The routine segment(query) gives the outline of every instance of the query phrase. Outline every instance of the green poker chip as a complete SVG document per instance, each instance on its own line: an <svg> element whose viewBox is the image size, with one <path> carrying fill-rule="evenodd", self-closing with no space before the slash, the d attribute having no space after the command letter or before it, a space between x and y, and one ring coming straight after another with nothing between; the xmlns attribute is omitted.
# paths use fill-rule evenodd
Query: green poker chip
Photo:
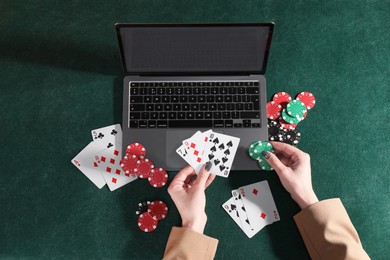
<svg viewBox="0 0 390 260"><path fill-rule="evenodd" d="M260 141L256 141L252 143L249 148L249 154L254 160L258 160L262 155L261 154L260 146L259 148L258 145Z"/></svg>
<svg viewBox="0 0 390 260"><path fill-rule="evenodd" d="M260 159L259 158L258 163L259 167L263 170L270 171L274 170L273 169L269 164L264 158Z"/></svg>
<svg viewBox="0 0 390 260"><path fill-rule="evenodd" d="M282 112L282 117L284 121L290 124L297 124L301 121L302 121L303 118L301 116L300 118L294 117L289 116L286 112L286 109L283 109Z"/></svg>
<svg viewBox="0 0 390 260"><path fill-rule="evenodd" d="M302 120L304 113L308 112L307 111L307 109L305 105L302 101L298 100L294 100L290 102L289 102L286 107L286 112L289 116L294 117L300 119L300 121Z"/></svg>

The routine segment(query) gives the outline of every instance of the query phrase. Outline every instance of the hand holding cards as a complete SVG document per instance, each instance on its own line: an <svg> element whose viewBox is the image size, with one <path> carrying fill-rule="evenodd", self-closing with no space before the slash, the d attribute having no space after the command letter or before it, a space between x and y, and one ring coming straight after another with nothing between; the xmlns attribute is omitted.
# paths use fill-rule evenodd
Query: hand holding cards
<svg viewBox="0 0 390 260"><path fill-rule="evenodd" d="M210 172L216 175L224 177L228 177L232 166L235 155L236 154L240 139L235 137L213 132L211 129L202 133L198 131L191 137L183 141L182 144L176 151L184 160L194 168L196 173L198 173L205 162L211 161L212 165Z"/></svg>
<svg viewBox="0 0 390 260"><path fill-rule="evenodd" d="M232 191L233 197L222 205L224 209L249 238L253 237L258 232L267 225L280 220L279 214L276 207L270 188L267 181L263 181L257 183L251 184Z"/></svg>

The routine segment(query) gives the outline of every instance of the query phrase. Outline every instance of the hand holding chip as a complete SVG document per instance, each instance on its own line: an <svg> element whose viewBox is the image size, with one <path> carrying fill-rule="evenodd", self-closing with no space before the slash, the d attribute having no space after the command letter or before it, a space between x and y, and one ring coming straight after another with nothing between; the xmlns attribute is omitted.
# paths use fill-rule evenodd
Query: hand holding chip
<svg viewBox="0 0 390 260"><path fill-rule="evenodd" d="M201 169L198 175L196 175L195 171L192 167L188 165L179 172L172 181L168 189L168 191L178 210L182 219L182 226L202 234L207 221L207 217L205 211L206 200L205 193L205 189L212 183L215 178L215 175L209 172L211 165L206 163Z"/></svg>
<svg viewBox="0 0 390 260"><path fill-rule="evenodd" d="M303 209L319 201L312 187L311 176L310 156L297 148L287 144L279 142L271 142L275 150L275 154L271 153L263 154L269 164L275 169L284 187L291 195L293 199L297 202L301 209Z"/></svg>

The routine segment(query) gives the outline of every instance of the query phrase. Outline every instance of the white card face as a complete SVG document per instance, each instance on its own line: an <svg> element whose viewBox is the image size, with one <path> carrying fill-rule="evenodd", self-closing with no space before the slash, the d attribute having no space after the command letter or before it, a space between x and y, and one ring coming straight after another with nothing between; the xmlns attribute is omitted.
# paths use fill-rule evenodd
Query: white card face
<svg viewBox="0 0 390 260"><path fill-rule="evenodd" d="M239 215L236 204L235 205L234 198L232 197L222 205L222 207L229 215L240 228L242 229L242 228Z"/></svg>
<svg viewBox="0 0 390 260"><path fill-rule="evenodd" d="M237 190L233 190L231 191L233 196L234 202L236 205L236 207L238 212L242 230L243 230L246 235L250 238L254 236L257 232L252 228L248 218L247 217L245 206L244 206L239 193L238 188Z"/></svg>
<svg viewBox="0 0 390 260"><path fill-rule="evenodd" d="M137 176L133 174L126 174L122 169L120 165L120 160L122 159L121 154L121 149L117 149L114 147L121 147L121 143L115 145L96 154L95 158L99 165L99 168L110 190L113 191L137 179Z"/></svg>
<svg viewBox="0 0 390 260"><path fill-rule="evenodd" d="M235 137L230 136L218 133L210 132L208 138L208 142L205 147L203 154L203 161L205 162L209 161L212 162L212 166L210 170L213 174L224 177L228 177L240 141L240 139Z"/></svg>
<svg viewBox="0 0 390 260"><path fill-rule="evenodd" d="M91 131L93 141L98 143L102 146L103 150L111 147L118 143L122 143L122 130L120 124L117 124L113 125L97 129Z"/></svg>
<svg viewBox="0 0 390 260"><path fill-rule="evenodd" d="M270 188L267 181L264 181L252 184L239 188L240 195L243 203L246 209L247 215L252 227L256 230L262 229L264 226L280 220L279 214L276 207Z"/></svg>
<svg viewBox="0 0 390 260"><path fill-rule="evenodd" d="M181 157L190 165L192 164L192 162L189 157L188 155L188 151L186 149L184 144L182 144L176 151L177 154ZM201 133L200 131L197 131L195 134L190 137L191 138Z"/></svg>
<svg viewBox="0 0 390 260"><path fill-rule="evenodd" d="M100 189L106 184L106 182L99 168L97 163L95 161L94 155L102 150L101 146L94 142L90 142L82 151L73 158L71 162L89 179Z"/></svg>
<svg viewBox="0 0 390 260"><path fill-rule="evenodd" d="M190 138L183 141L183 145L184 145L188 153L191 163L190 165L194 168L196 173L199 173L200 170L206 161L204 161L203 156L203 151L207 143L209 134L213 131L212 130L208 130L208 131L195 135Z"/></svg>

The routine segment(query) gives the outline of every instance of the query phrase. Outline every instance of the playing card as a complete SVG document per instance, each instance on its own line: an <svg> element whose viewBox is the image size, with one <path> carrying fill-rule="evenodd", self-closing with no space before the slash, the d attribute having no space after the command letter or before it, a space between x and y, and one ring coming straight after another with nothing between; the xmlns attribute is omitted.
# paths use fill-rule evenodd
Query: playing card
<svg viewBox="0 0 390 260"><path fill-rule="evenodd" d="M113 125L97 129L91 131L93 141L99 143L102 147L102 149L106 149L111 147L117 144L122 142L122 132L120 124L117 124ZM117 149L121 148L122 147L117 147Z"/></svg>
<svg viewBox="0 0 390 260"><path fill-rule="evenodd" d="M183 144L188 153L189 160L192 161L190 165L194 168L196 173L199 173L200 170L206 161L205 162L202 156L203 156L203 152L204 148L207 143L208 139L208 137L212 131L213 130L208 130L208 131L195 135L183 141Z"/></svg>
<svg viewBox="0 0 390 260"><path fill-rule="evenodd" d="M240 140L239 138L234 137L218 133L209 132L208 141L204 149L203 154L203 161L205 162L209 161L212 162L212 166L210 170L213 174L224 177L228 177Z"/></svg>
<svg viewBox="0 0 390 260"><path fill-rule="evenodd" d="M270 188L267 181L263 181L256 183L252 184L239 188L239 192L241 196L242 201L246 209L246 212L251 225L255 230L261 230L264 226L280 220L279 214L276 207Z"/></svg>
<svg viewBox="0 0 390 260"><path fill-rule="evenodd" d="M102 174L110 190L113 191L137 179L137 176L133 174L126 174L122 169L120 165L121 155L121 149L117 149L114 147L121 147L121 143L118 143L113 146L100 152L95 155L95 159Z"/></svg>
<svg viewBox="0 0 390 260"><path fill-rule="evenodd" d="M180 156L190 165L192 164L192 163L188 155L188 151L186 149L184 144L182 144L176 151L176 153ZM201 133L202 132L198 131L193 135L190 137L193 137Z"/></svg>
<svg viewBox="0 0 390 260"><path fill-rule="evenodd" d="M236 206L238 213L241 225L241 227L245 234L250 238L254 236L257 233L252 227L247 216L246 210L244 205L241 199L241 195L239 194L239 190L237 189L238 190L233 190L231 191L233 196L234 202Z"/></svg>
<svg viewBox="0 0 390 260"><path fill-rule="evenodd" d="M242 229L242 228L239 215L236 204L235 205L234 198L232 197L222 205L222 207L229 215L240 228Z"/></svg>
<svg viewBox="0 0 390 260"><path fill-rule="evenodd" d="M106 182L98 167L98 165L95 161L94 155L102 150L100 145L94 142L90 142L82 151L73 158L71 162L89 179L100 189L106 184Z"/></svg>

